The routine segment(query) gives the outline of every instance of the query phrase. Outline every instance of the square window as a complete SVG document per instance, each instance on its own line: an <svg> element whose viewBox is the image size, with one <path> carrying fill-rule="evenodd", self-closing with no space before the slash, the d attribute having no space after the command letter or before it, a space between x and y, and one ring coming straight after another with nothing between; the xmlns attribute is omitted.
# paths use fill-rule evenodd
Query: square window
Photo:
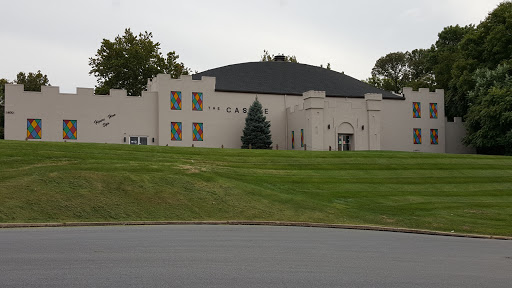
<svg viewBox="0 0 512 288"><path fill-rule="evenodd" d="M40 119L27 119L27 139L41 139L42 135L42 120Z"/></svg>
<svg viewBox="0 0 512 288"><path fill-rule="evenodd" d="M412 106L413 110L413 118L421 118L421 103L419 102L413 102Z"/></svg>
<svg viewBox="0 0 512 288"><path fill-rule="evenodd" d="M436 145L438 144L438 129L430 129L430 143Z"/></svg>
<svg viewBox="0 0 512 288"><path fill-rule="evenodd" d="M413 132L414 144L420 144L422 143L421 134L421 128L413 128Z"/></svg>
<svg viewBox="0 0 512 288"><path fill-rule="evenodd" d="M133 145L147 145L147 137L141 136L130 136L130 144Z"/></svg>
<svg viewBox="0 0 512 288"><path fill-rule="evenodd" d="M171 91L171 110L182 110L182 96L180 91Z"/></svg>
<svg viewBox="0 0 512 288"><path fill-rule="evenodd" d="M77 140L77 120L63 120L63 139Z"/></svg>
<svg viewBox="0 0 512 288"><path fill-rule="evenodd" d="M195 111L203 111L203 93L197 92L193 92L192 95L192 110Z"/></svg>
<svg viewBox="0 0 512 288"><path fill-rule="evenodd" d="M435 119L437 119L438 118L437 103L430 103L430 118Z"/></svg>
<svg viewBox="0 0 512 288"><path fill-rule="evenodd" d="M171 122L171 141L181 141L182 139L182 123L180 122Z"/></svg>
<svg viewBox="0 0 512 288"><path fill-rule="evenodd" d="M203 123L193 123L193 141L203 141Z"/></svg>

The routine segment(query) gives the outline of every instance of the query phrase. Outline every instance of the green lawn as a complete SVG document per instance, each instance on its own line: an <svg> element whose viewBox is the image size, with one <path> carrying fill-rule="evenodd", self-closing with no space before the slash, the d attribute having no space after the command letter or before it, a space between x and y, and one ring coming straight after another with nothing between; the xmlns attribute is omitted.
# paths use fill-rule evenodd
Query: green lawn
<svg viewBox="0 0 512 288"><path fill-rule="evenodd" d="M363 224L495 235L512 236L512 157L495 156L432 154L382 151L366 152L267 151L94 144L0 141L0 222L56 222L89 221L168 220L248 220L301 221L348 224Z"/></svg>

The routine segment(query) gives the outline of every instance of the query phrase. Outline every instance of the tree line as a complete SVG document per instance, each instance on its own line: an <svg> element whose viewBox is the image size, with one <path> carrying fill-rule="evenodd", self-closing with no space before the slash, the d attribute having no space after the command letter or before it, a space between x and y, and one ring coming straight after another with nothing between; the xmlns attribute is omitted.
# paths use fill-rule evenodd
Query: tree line
<svg viewBox="0 0 512 288"><path fill-rule="evenodd" d="M426 87L432 89L441 88L445 90L445 113L448 118L463 117L466 122L467 135L464 140L465 144L476 148L480 153L499 154L512 154L512 14L512 2L506 1L498 5L480 24L463 26L458 25L445 27L438 35L437 41L428 49L416 49L411 51L390 53L378 59L373 67L370 78L364 81L381 89L400 93L407 86L415 88Z"/></svg>

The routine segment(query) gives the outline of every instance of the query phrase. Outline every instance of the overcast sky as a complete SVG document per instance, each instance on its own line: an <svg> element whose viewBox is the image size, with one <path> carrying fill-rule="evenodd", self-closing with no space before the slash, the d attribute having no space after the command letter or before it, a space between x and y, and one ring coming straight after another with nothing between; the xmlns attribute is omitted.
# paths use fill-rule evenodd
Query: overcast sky
<svg viewBox="0 0 512 288"><path fill-rule="evenodd" d="M94 87L96 79L88 74L89 70L88 59L94 56L103 38L113 40L116 35L123 34L125 28L131 28L134 33L148 31L153 33L153 40L161 43L161 52L165 54L173 49L180 56L179 60L194 71L201 71L236 63L259 61L264 49L276 54L295 55L300 63L315 65L330 63L333 70L340 71L358 79L368 78L376 60L390 52L427 48L436 41L438 34L445 26L477 24L503 0L371 0L305 1L283 0L253 1L153 1L103 0L47 1L0 0L0 78L15 79L17 72L35 72L39 70L48 75L51 85L61 87L61 92L75 93L76 87Z"/></svg>

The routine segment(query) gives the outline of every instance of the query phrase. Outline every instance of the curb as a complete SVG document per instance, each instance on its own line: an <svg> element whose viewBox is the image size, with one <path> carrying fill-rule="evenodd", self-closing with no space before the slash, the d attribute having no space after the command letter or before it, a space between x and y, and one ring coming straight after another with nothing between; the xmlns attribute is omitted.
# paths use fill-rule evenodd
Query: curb
<svg viewBox="0 0 512 288"><path fill-rule="evenodd" d="M314 223L306 222L292 222L270 221L123 221L119 222L73 222L51 223L0 223L0 228L24 228L47 227L73 227L96 226L116 226L155 225L249 225L272 226L286 226L305 227L328 228L343 229L366 230L405 233L457 237L469 238L507 240L512 240L512 237L504 236L483 235L475 234L466 234L415 229L374 226L359 225L337 224Z"/></svg>

